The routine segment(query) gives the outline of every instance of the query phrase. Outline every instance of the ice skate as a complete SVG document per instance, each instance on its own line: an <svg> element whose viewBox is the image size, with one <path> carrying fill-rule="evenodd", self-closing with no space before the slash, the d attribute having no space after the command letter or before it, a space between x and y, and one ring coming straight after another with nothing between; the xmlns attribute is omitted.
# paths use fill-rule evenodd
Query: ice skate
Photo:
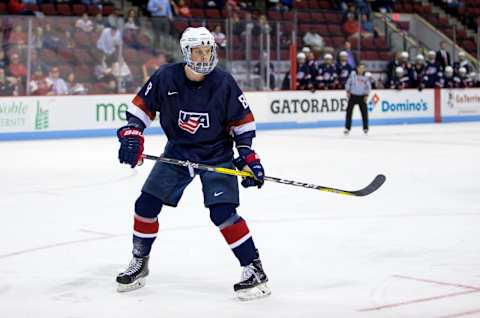
<svg viewBox="0 0 480 318"><path fill-rule="evenodd" d="M244 267L242 273L242 277L240 282L234 285L234 290L238 299L244 301L256 299L268 296L272 293L267 285L268 279L262 267L261 261L257 258L250 264Z"/></svg>
<svg viewBox="0 0 480 318"><path fill-rule="evenodd" d="M118 284L117 292L126 292L141 288L141 287L145 286L145 278L149 273L148 264L149 256L141 258L133 257L127 269L123 272L117 275L116 280Z"/></svg>
<svg viewBox="0 0 480 318"><path fill-rule="evenodd" d="M345 129L344 131L344 135L347 136L349 135L350 131L349 129Z"/></svg>
<svg viewBox="0 0 480 318"><path fill-rule="evenodd" d="M364 129L363 131L365 135L369 135L368 134L369 129Z"/></svg>

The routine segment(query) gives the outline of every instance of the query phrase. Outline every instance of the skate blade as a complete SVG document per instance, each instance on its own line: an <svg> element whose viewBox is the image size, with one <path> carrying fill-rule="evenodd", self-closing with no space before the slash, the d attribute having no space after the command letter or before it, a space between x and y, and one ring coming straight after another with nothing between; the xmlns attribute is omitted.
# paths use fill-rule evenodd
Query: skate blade
<svg viewBox="0 0 480 318"><path fill-rule="evenodd" d="M130 284L118 284L117 291L121 293L123 292L127 292L131 291L144 287L146 282L144 277L142 277Z"/></svg>
<svg viewBox="0 0 480 318"><path fill-rule="evenodd" d="M271 294L271 290L269 288L266 284L267 283L263 283L251 288L237 291L236 294L237 298L242 301L247 301L261 298L269 296Z"/></svg>

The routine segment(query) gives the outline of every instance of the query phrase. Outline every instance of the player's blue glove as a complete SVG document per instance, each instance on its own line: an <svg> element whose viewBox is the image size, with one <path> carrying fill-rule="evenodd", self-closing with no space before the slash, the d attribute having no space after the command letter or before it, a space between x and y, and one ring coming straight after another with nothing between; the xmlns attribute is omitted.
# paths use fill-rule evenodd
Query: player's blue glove
<svg viewBox="0 0 480 318"><path fill-rule="evenodd" d="M244 148L239 157L233 160L234 165L236 166L238 170L248 171L252 173L255 177L249 177L243 178L242 183L241 181L242 186L246 188L254 186L261 188L264 183L264 169L261 163L259 157L253 150L249 149L246 152Z"/></svg>
<svg viewBox="0 0 480 318"><path fill-rule="evenodd" d="M120 147L118 155L120 163L130 164L133 169L136 166L141 158L144 148L144 138L142 130L133 126L127 126L122 127L117 130L117 134L120 143Z"/></svg>

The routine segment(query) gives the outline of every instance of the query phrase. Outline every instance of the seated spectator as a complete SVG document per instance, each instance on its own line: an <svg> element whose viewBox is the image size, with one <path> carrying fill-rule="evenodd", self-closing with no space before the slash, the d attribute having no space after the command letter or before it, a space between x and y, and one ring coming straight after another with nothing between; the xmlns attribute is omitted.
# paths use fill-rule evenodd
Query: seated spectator
<svg viewBox="0 0 480 318"><path fill-rule="evenodd" d="M72 72L70 72L67 77L67 83L66 81L68 93L66 94L73 95L83 95L87 94L87 90L85 86L82 84L76 81L75 74Z"/></svg>
<svg viewBox="0 0 480 318"><path fill-rule="evenodd" d="M8 74L16 78L21 78L25 79L27 75L27 69L23 63L21 63L19 54L17 53L13 53L10 57L10 62L8 68Z"/></svg>
<svg viewBox="0 0 480 318"><path fill-rule="evenodd" d="M366 0L354 0L353 2L358 12L363 15L368 15L371 13L370 10L369 6Z"/></svg>
<svg viewBox="0 0 480 318"><path fill-rule="evenodd" d="M122 36L120 32L115 25L114 26L108 27L103 30L100 36L97 41L97 48L106 55L111 55L115 53L122 43Z"/></svg>
<svg viewBox="0 0 480 318"><path fill-rule="evenodd" d="M75 26L78 29L84 32L92 32L94 28L94 24L93 22L89 17L87 13L84 13L81 18L76 21Z"/></svg>
<svg viewBox="0 0 480 318"><path fill-rule="evenodd" d="M33 34L31 41L31 47L35 49L39 49L43 48L44 35L44 31L42 27L41 26L37 26L34 31Z"/></svg>
<svg viewBox="0 0 480 318"><path fill-rule="evenodd" d="M60 77L60 71L58 67L52 67L52 68L49 73L48 81L50 81L52 86L50 91L47 95L64 95L68 94L68 88L66 83L65 80Z"/></svg>
<svg viewBox="0 0 480 318"><path fill-rule="evenodd" d="M111 27L115 26L118 30L122 30L124 25L124 23L123 19L119 16L118 9L115 8L106 18L106 27Z"/></svg>
<svg viewBox="0 0 480 318"><path fill-rule="evenodd" d="M155 71L162 65L167 63L167 60L165 52L161 51L156 51L154 56L147 60L142 66L142 70L144 81L147 81L148 79L153 73Z"/></svg>
<svg viewBox="0 0 480 318"><path fill-rule="evenodd" d="M268 23L268 22L267 18L265 14L261 14L258 18L257 24L256 22L252 30L252 34L255 36L259 36L262 31L266 33L267 33L271 31L271 27Z"/></svg>
<svg viewBox="0 0 480 318"><path fill-rule="evenodd" d="M179 17L182 17L191 18L192 16L190 9L187 5L186 5L184 0L179 0L177 4L175 1L171 1L172 6L174 10L175 15Z"/></svg>
<svg viewBox="0 0 480 318"><path fill-rule="evenodd" d="M43 74L46 74L51 67L52 66L48 64L43 61L41 57L39 57L38 52L37 50L33 50L32 49L30 58L31 60L31 67L32 69L36 69L41 68Z"/></svg>
<svg viewBox="0 0 480 318"><path fill-rule="evenodd" d="M51 91L53 83L50 82L44 74L42 69L40 68L36 68L33 74L29 84L30 93L31 95L40 96L45 96Z"/></svg>
<svg viewBox="0 0 480 318"><path fill-rule="evenodd" d="M355 37L359 36L360 28L360 27L353 14L349 13L347 16L347 20L346 21L343 25L343 29L347 36L350 37Z"/></svg>
<svg viewBox="0 0 480 318"><path fill-rule="evenodd" d="M68 30L66 30L64 34L64 38L63 41L65 44L65 48L71 49L76 47L76 44L72 36L70 31Z"/></svg>
<svg viewBox="0 0 480 318"><path fill-rule="evenodd" d="M17 80L13 77L8 77L5 75L5 71L3 67L0 67L0 96L16 96L17 94L17 88L16 83L17 85Z"/></svg>
<svg viewBox="0 0 480 318"><path fill-rule="evenodd" d="M101 33L104 29L105 28L107 23L104 18L101 12L95 16L93 23L94 21L94 32L99 33Z"/></svg>
<svg viewBox="0 0 480 318"><path fill-rule="evenodd" d="M221 27L220 25L216 25L214 30L212 33L212 34L214 37L215 41L220 48L225 48L227 43L225 34L222 32Z"/></svg>
<svg viewBox="0 0 480 318"><path fill-rule="evenodd" d="M43 46L44 48L48 48L56 51L60 48L64 48L65 46L61 38L58 34L57 31L53 30L50 23L46 23L45 26L44 34L43 39Z"/></svg>
<svg viewBox="0 0 480 318"><path fill-rule="evenodd" d="M108 56L104 56L100 55L102 56L97 56L97 64L95 65L94 72L95 77L97 81L106 82L111 81L109 80L114 79L112 72L111 66L112 66L115 59L116 58L112 55Z"/></svg>
<svg viewBox="0 0 480 318"><path fill-rule="evenodd" d="M118 84L118 93L125 93L131 89L133 82L133 77L131 73L130 69L121 55L112 65L111 70L112 75L114 76Z"/></svg>
<svg viewBox="0 0 480 318"><path fill-rule="evenodd" d="M376 31L373 23L366 14L363 14L361 17L361 33L362 37L370 37L374 36Z"/></svg>
<svg viewBox="0 0 480 318"><path fill-rule="evenodd" d="M0 49L0 68L5 69L7 66L7 59L5 55L5 51L2 49Z"/></svg>
<svg viewBox="0 0 480 318"><path fill-rule="evenodd" d="M135 9L130 9L128 12L127 17L125 21L124 28L125 32L127 30L132 30L134 31L139 29L140 25L137 12Z"/></svg>
<svg viewBox="0 0 480 318"><path fill-rule="evenodd" d="M322 37L318 33L314 32L307 31L303 38L304 45L311 47L315 49L323 49L324 47L324 41Z"/></svg>
<svg viewBox="0 0 480 318"><path fill-rule="evenodd" d="M18 49L22 49L26 47L27 41L27 36L26 32L23 31L23 26L20 24L16 24L12 32L10 34L9 41L11 45Z"/></svg>

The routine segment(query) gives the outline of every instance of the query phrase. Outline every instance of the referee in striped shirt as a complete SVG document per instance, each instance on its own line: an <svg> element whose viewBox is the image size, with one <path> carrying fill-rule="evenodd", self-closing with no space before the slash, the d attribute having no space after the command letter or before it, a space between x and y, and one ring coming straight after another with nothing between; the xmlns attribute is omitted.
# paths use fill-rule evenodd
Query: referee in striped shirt
<svg viewBox="0 0 480 318"><path fill-rule="evenodd" d="M348 104L346 114L346 119L344 135L348 135L349 134L351 127L353 109L356 104L359 105L362 117L363 126L363 130L366 135L369 129L368 120L368 113L367 104L368 96L371 90L371 83L369 78L365 74L365 66L363 63L359 63L356 68L356 72L352 72L346 83L345 87L347 92Z"/></svg>

